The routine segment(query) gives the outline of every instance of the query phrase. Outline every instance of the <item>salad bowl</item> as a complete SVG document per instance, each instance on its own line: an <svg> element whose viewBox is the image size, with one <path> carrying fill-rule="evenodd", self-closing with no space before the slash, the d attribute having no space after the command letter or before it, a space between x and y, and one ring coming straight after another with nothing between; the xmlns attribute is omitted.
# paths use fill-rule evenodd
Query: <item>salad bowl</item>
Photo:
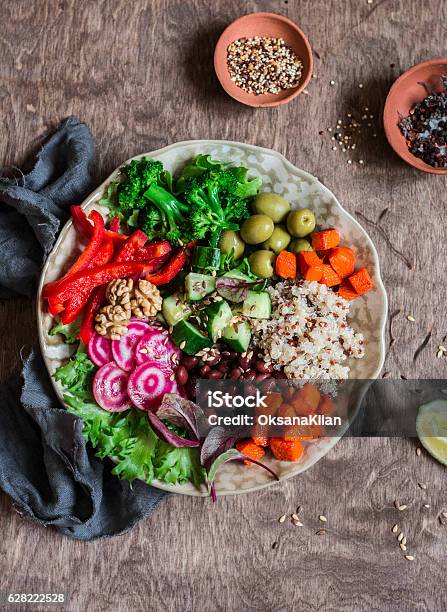
<svg viewBox="0 0 447 612"><path fill-rule="evenodd" d="M263 188L282 195L292 204L292 208L307 207L313 210L320 221L329 227L337 227L356 253L356 258L360 265L369 269L374 285L373 291L352 302L349 321L365 337L366 355L362 360L349 360L351 378L367 381L378 377L383 364L385 355L384 336L387 312L387 297L381 278L377 252L369 236L361 226L341 205L333 194L311 174L297 168L284 157L275 151L243 143L214 140L194 140L173 144L158 150L145 153L132 158L152 157L163 162L165 168L174 173L193 157L200 153L209 154L213 158L246 166L252 175L262 176ZM38 290L37 309L39 340L43 356L50 375L70 356L70 347L64 344L60 335L49 336L52 323L51 316L44 310L41 294L44 285L59 278L66 267L79 253L80 247L73 224L69 220L62 230L52 252L48 258L43 269ZM268 473L255 467L248 468L240 462L231 462L224 465L217 474L215 484L220 495L239 494L267 487L275 482ZM307 444L304 454L298 462L288 462L267 458L264 463L276 471L280 481L290 478L308 469L323 457L340 440L338 436L322 438ZM118 179L119 167L81 205L86 212L96 209L106 216L109 210L98 203L110 183ZM208 490L204 485L199 489L191 483L171 485L154 480L151 485L164 490L195 496L208 496ZM52 378L54 388L60 400L64 403L62 386Z"/></svg>

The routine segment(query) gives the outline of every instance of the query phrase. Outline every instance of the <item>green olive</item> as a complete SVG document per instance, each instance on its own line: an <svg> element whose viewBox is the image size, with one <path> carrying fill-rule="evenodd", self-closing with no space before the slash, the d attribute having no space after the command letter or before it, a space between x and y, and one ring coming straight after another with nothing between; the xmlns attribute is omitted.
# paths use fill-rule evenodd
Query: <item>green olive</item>
<svg viewBox="0 0 447 612"><path fill-rule="evenodd" d="M269 278L273 275L274 271L275 254L269 250L259 250L252 253L248 258L250 266L251 271L256 275L263 278Z"/></svg>
<svg viewBox="0 0 447 612"><path fill-rule="evenodd" d="M229 255L233 251L235 260L240 258L243 254L245 249L245 244L241 238L239 233L231 230L226 230L222 232L219 242L219 246L220 250L223 254Z"/></svg>
<svg viewBox="0 0 447 612"><path fill-rule="evenodd" d="M291 211L287 217L287 228L291 235L298 238L303 238L312 232L315 228L316 222L314 213L310 210L306 208Z"/></svg>
<svg viewBox="0 0 447 612"><path fill-rule="evenodd" d="M253 245L266 241L272 234L274 229L274 224L271 218L263 214L256 214L245 220L240 229L241 236L245 243Z"/></svg>
<svg viewBox="0 0 447 612"><path fill-rule="evenodd" d="M262 245L263 248L272 250L273 252L277 254L281 251L286 249L290 242L291 238L283 226L277 225L274 229L272 234L269 239L263 242Z"/></svg>
<svg viewBox="0 0 447 612"><path fill-rule="evenodd" d="M277 194L273 193L259 193L252 202L253 213L262 214L266 215L272 219L274 223L278 223L284 221L291 208L289 202Z"/></svg>
<svg viewBox="0 0 447 612"><path fill-rule="evenodd" d="M303 239L294 239L290 244L288 250L294 253L298 253L302 251L310 251L314 250L310 243L307 240Z"/></svg>

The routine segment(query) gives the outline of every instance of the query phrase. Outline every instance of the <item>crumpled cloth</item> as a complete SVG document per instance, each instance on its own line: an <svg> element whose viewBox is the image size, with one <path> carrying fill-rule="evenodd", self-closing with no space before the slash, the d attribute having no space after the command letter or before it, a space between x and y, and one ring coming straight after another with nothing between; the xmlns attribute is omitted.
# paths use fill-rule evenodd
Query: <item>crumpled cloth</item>
<svg viewBox="0 0 447 612"><path fill-rule="evenodd" d="M98 460L82 434L82 421L64 409L56 397L39 349L35 348L24 364L22 371L0 387L1 407L0 432L0 487L11 497L18 512L45 526L53 525L63 534L83 541L123 534L154 510L164 493L139 481L134 482L132 486L111 474L112 462ZM41 266L51 250L59 231L69 216L69 205L81 202L92 188L92 178L89 170L93 155L93 139L88 127L73 116L62 122L55 133L43 145L32 171L16 179L0 179L0 297L4 298L20 294L35 298Z"/></svg>

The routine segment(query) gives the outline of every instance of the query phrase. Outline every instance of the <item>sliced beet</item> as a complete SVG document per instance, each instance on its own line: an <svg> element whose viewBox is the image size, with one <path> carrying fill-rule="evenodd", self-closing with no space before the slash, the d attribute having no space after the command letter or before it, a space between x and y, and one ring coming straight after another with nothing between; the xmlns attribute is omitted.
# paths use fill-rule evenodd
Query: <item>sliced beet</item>
<svg viewBox="0 0 447 612"><path fill-rule="evenodd" d="M87 352L90 359L94 364L100 367L112 361L113 360L111 340L94 332L87 346Z"/></svg>
<svg viewBox="0 0 447 612"><path fill-rule="evenodd" d="M155 411L161 403L165 393L174 393L178 390L175 380L171 380L172 372L168 366L158 361L146 361L135 369L129 376L127 387L127 392L133 404L138 408L145 411Z"/></svg>
<svg viewBox="0 0 447 612"><path fill-rule="evenodd" d="M120 368L113 361L102 366L95 375L93 382L93 394L97 403L104 409L111 412L121 412L131 408L131 403L127 393L128 374Z"/></svg>
<svg viewBox="0 0 447 612"><path fill-rule="evenodd" d="M147 361L156 361L164 364L172 370L175 361L178 363L181 353L177 346L171 341L167 333L163 333L158 329L153 328L140 339L135 350L135 359L137 364L141 364Z"/></svg>
<svg viewBox="0 0 447 612"><path fill-rule="evenodd" d="M118 340L113 340L111 343L111 348L114 360L123 370L130 371L135 367L135 348L142 336L143 336L151 330L150 326L146 321L134 318L130 320L126 333Z"/></svg>

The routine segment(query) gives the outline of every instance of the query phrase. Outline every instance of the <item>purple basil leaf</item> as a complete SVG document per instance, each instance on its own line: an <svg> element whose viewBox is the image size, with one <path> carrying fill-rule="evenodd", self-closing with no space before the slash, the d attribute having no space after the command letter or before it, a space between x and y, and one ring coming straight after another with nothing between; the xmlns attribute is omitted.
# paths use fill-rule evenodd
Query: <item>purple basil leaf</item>
<svg viewBox="0 0 447 612"><path fill-rule="evenodd" d="M276 473L264 464L247 456L240 452L236 449L230 449L217 457L212 464L208 472L208 485L210 492L217 472L220 467L225 463L229 461L236 460L246 460L251 462L261 467L267 471L277 480L280 480Z"/></svg>
<svg viewBox="0 0 447 612"><path fill-rule="evenodd" d="M200 458L201 464L206 467L218 456L233 446L236 438L223 427L213 427L208 433L202 445Z"/></svg>
<svg viewBox="0 0 447 612"><path fill-rule="evenodd" d="M199 440L198 425L198 420L202 414L201 408L191 401L184 398L177 394L165 394L162 402L155 415L160 419L167 421L173 425L186 429L190 437Z"/></svg>
<svg viewBox="0 0 447 612"><path fill-rule="evenodd" d="M218 278L216 282L216 289L220 296L221 296L226 300L235 303L241 303L246 299L249 289L258 285L264 282L263 280L249 281L232 277L223 277Z"/></svg>
<svg viewBox="0 0 447 612"><path fill-rule="evenodd" d="M147 414L151 425L160 438L169 444L177 448L188 447L198 447L200 444L199 440L192 440L184 438L178 435L164 424L157 415L149 411Z"/></svg>

